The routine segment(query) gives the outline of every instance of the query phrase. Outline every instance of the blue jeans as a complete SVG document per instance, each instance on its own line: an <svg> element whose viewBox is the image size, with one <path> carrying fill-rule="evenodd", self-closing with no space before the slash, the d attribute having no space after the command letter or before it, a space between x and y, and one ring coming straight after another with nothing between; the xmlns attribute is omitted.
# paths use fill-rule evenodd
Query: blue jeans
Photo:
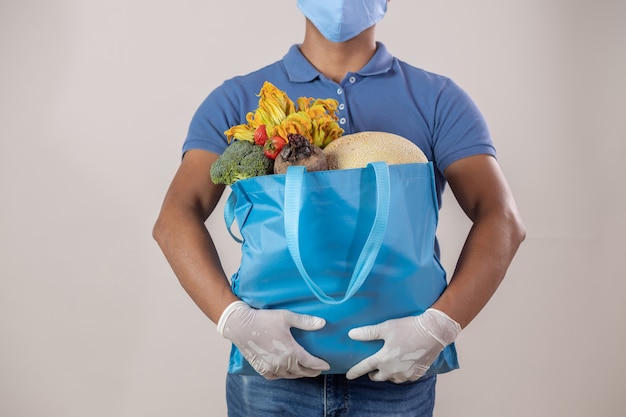
<svg viewBox="0 0 626 417"><path fill-rule="evenodd" d="M266 417L283 416L306 417L432 417L434 406L436 376L421 377L418 381L400 384L389 382L373 382L366 376L351 381L346 379L344 375L323 375L314 378L267 380L260 376L248 376L227 374L226 393L229 417Z"/></svg>

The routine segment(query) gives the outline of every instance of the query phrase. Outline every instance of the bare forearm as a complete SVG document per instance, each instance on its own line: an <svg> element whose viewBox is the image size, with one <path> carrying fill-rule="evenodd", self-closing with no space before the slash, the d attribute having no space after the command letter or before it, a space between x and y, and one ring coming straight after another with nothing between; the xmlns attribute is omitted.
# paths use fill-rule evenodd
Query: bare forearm
<svg viewBox="0 0 626 417"><path fill-rule="evenodd" d="M188 213L177 213L174 209L162 213L154 228L153 235L184 289L198 306L212 321L217 322L221 313L228 304L237 299L232 292L228 281L222 267L214 244L201 218L192 216Z"/></svg>
<svg viewBox="0 0 626 417"><path fill-rule="evenodd" d="M463 327L467 326L482 309L493 295L502 281L511 262L518 248L525 236L524 228L516 213L488 216L475 222L471 229L459 258L449 286L433 307L445 312Z"/></svg>
<svg viewBox="0 0 626 417"><path fill-rule="evenodd" d="M214 210L222 195L224 187L215 185L210 178L210 169L214 161L218 158L217 154L199 150L192 150L187 152L166 194L160 213L153 230L153 236L158 243L181 284L193 300L210 319L216 323L226 306L237 299L231 290L220 261L214 244L204 223Z"/></svg>

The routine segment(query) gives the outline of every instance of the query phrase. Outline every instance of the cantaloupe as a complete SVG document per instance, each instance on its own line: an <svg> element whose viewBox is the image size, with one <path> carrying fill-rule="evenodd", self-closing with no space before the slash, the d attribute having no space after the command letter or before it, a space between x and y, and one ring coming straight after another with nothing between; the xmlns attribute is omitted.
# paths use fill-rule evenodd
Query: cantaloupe
<svg viewBox="0 0 626 417"><path fill-rule="evenodd" d="M383 161L389 164L421 163L429 162L421 149L411 141L401 136L387 132L365 131L342 136L329 143L324 149L329 169L339 169L362 168L371 162Z"/></svg>

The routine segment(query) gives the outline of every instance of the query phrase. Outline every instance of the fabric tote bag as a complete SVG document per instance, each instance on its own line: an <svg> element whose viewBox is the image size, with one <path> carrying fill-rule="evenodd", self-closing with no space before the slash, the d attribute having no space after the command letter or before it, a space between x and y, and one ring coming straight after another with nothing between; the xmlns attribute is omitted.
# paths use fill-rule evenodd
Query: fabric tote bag
<svg viewBox="0 0 626 417"><path fill-rule="evenodd" d="M327 361L332 368L325 373L343 374L359 361L373 354L382 347L383 341L354 341L346 335L351 328L379 323L389 319L420 314L435 302L446 287L446 274L434 252L438 214L432 162L394 165L378 162L369 164L366 168L309 172L300 166L289 167L287 173L255 177L234 183L224 211L227 227L235 239L241 242L242 255L240 267L231 279L233 292L251 306L260 309L282 309L324 317L327 326L317 331L291 330L295 338L308 352ZM445 348L426 374L442 373L458 368L455 346L451 344ZM240 374L256 373L233 344L230 357L229 372ZM239 229L240 239L230 230L235 220Z"/></svg>

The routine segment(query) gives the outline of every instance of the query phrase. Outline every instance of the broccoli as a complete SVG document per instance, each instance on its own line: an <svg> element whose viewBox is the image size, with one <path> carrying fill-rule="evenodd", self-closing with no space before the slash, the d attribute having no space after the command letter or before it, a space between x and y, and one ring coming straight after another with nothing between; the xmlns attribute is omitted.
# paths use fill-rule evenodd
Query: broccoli
<svg viewBox="0 0 626 417"><path fill-rule="evenodd" d="M213 164L210 171L212 181L216 184L221 184L230 185L236 181L254 177L256 176L272 174L273 170L274 161L270 159L264 154L263 147L247 141L240 140L236 140L231 143Z"/></svg>

